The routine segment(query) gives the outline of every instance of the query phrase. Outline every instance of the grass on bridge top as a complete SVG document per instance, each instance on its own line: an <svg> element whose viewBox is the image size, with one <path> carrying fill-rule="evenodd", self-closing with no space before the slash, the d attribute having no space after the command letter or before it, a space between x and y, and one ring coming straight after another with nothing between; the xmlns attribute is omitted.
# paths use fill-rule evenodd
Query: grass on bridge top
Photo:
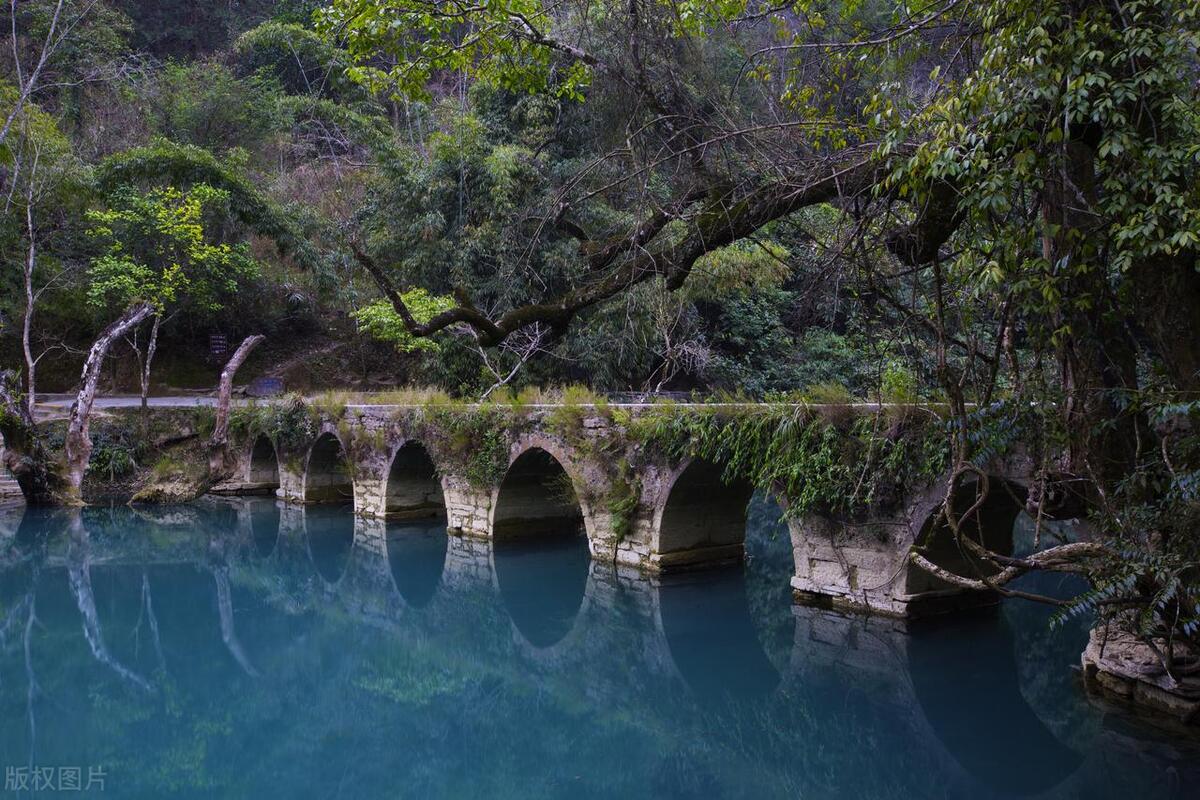
<svg viewBox="0 0 1200 800"><path fill-rule="evenodd" d="M936 412L945 409L945 403L917 398L857 398L840 384L826 383L808 387L803 390L756 399L735 393L704 394L675 392L666 394L630 392L608 394L598 393L582 385L555 387L527 387L517 391L504 386L484 398L454 398L441 389L426 387L403 387L385 391L365 392L330 390L305 398L320 408L335 408L349 406L459 406L490 405L515 408L545 406L664 406L675 405L742 406L776 405L852 407L870 409L917 406Z"/></svg>

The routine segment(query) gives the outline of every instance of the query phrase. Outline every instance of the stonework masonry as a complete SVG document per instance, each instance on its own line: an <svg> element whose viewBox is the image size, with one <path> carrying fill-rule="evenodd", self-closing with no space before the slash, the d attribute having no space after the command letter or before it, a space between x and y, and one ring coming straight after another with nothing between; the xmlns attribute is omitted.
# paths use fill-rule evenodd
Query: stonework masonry
<svg viewBox="0 0 1200 800"><path fill-rule="evenodd" d="M567 432L552 407L532 407L519 425L504 431L507 467L485 481L471 473L461 445L431 425L422 408L349 404L336 419L324 418L306 445L286 451L264 447L261 433L238 443L238 474L216 490L228 494L273 492L284 503L345 502L360 518L377 520L443 515L449 532L460 539L492 539L502 532L552 528L557 516L581 518L593 560L654 574L703 568L744 559L745 509L753 489L722 482L718 466L691 460L674 461L625 435L611 415L587 409ZM924 534L941 498L943 484L935 483L916 492L889 516L845 523L814 516L788 518L795 565L792 586L796 599L810 604L912 618L994 599L938 583L924 574L918 582L911 577L906 555ZM612 502L618 465L634 474L637 498L622 511ZM277 485L264 485L263 477L277 475ZM640 412L630 406L624 419ZM274 463L263 463L274 449ZM684 403L676 413L689 413Z"/></svg>

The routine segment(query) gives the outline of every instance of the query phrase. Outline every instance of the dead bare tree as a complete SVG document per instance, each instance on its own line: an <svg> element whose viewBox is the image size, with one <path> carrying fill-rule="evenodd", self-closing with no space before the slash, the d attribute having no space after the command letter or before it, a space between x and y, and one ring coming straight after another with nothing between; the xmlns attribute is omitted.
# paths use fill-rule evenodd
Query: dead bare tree
<svg viewBox="0 0 1200 800"><path fill-rule="evenodd" d="M103 363L113 343L150 316L155 311L154 306L146 302L139 302L129 308L97 337L89 351L82 370L79 390L68 416L68 427L64 445L65 487L64 502L78 504L82 502L81 492L82 482L92 450L89 427L92 410Z"/></svg>
<svg viewBox="0 0 1200 800"><path fill-rule="evenodd" d="M221 374L218 391L214 429L209 442L209 479L217 482L227 476L232 468L231 458L228 449L228 428L232 397L233 381L237 372L251 353L266 337L256 333L244 339L227 363Z"/></svg>
<svg viewBox="0 0 1200 800"><path fill-rule="evenodd" d="M57 0L51 13L47 31L39 48L37 57L31 67L23 64L20 50L21 32L19 28L20 15L17 0L9 0L10 43L13 62L13 74L16 80L17 88L15 101L0 129L0 147L4 144L10 133L14 122L21 114L33 95L37 92L47 64L97 4L98 0L88 0L79 4L69 4L64 0Z"/></svg>
<svg viewBox="0 0 1200 800"><path fill-rule="evenodd" d="M523 367L537 354L544 351L543 342L549 338L548 333L539 326L535 325L499 345L502 353L516 358L512 367L507 369L499 363L494 363L493 358L486 348L479 344L478 340L473 340L474 348L484 367L494 377L494 383L480 395L480 400L485 400L495 391L508 385L520 372Z"/></svg>

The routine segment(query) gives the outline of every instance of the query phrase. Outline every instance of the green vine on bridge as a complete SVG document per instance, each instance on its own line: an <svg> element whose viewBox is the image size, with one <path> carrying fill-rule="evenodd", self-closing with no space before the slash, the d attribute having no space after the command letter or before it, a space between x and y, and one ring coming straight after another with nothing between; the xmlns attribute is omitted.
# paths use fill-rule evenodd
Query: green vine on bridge
<svg viewBox="0 0 1200 800"><path fill-rule="evenodd" d="M430 403L424 410L424 428L448 460L458 467L471 485L478 488L488 488L498 485L503 479L508 467L509 447L509 433L521 420L506 408L482 406L474 408L452 404Z"/></svg>
<svg viewBox="0 0 1200 800"><path fill-rule="evenodd" d="M936 480L949 469L950 459L946 421L928 410L892 409L864 412L849 408L829 409L788 405L690 407L686 414L665 404L635 418L630 434L676 459L700 458L722 466L726 481L745 481L786 501L788 514L820 513L859 519L870 513L889 510L902 503L908 491Z"/></svg>
<svg viewBox="0 0 1200 800"><path fill-rule="evenodd" d="M303 454L320 430L320 411L297 395L289 395L282 402L238 407L232 410L230 416L230 432L238 436L265 435L272 440L283 458L296 458Z"/></svg>

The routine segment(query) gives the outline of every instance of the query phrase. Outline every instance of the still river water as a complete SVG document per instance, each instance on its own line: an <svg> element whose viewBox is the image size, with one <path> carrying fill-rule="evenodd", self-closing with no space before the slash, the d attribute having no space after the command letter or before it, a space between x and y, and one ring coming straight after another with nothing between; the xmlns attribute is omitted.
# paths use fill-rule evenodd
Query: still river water
<svg viewBox="0 0 1200 800"><path fill-rule="evenodd" d="M103 797L368 798L384 797L923 798L1200 798L1200 755L1135 721L1087 702L1071 671L1085 640L1082 627L1050 631L1044 608L1013 602L990 615L903 632L897 624L790 606L787 531L764 502L752 506L746 568L656 582L590 562L581 537L555 545L497 547L448 537L438 524L356 524L344 508L278 508L268 499L162 509L89 508L79 512L0 512L0 754L8 797L64 791L74 778Z"/></svg>

